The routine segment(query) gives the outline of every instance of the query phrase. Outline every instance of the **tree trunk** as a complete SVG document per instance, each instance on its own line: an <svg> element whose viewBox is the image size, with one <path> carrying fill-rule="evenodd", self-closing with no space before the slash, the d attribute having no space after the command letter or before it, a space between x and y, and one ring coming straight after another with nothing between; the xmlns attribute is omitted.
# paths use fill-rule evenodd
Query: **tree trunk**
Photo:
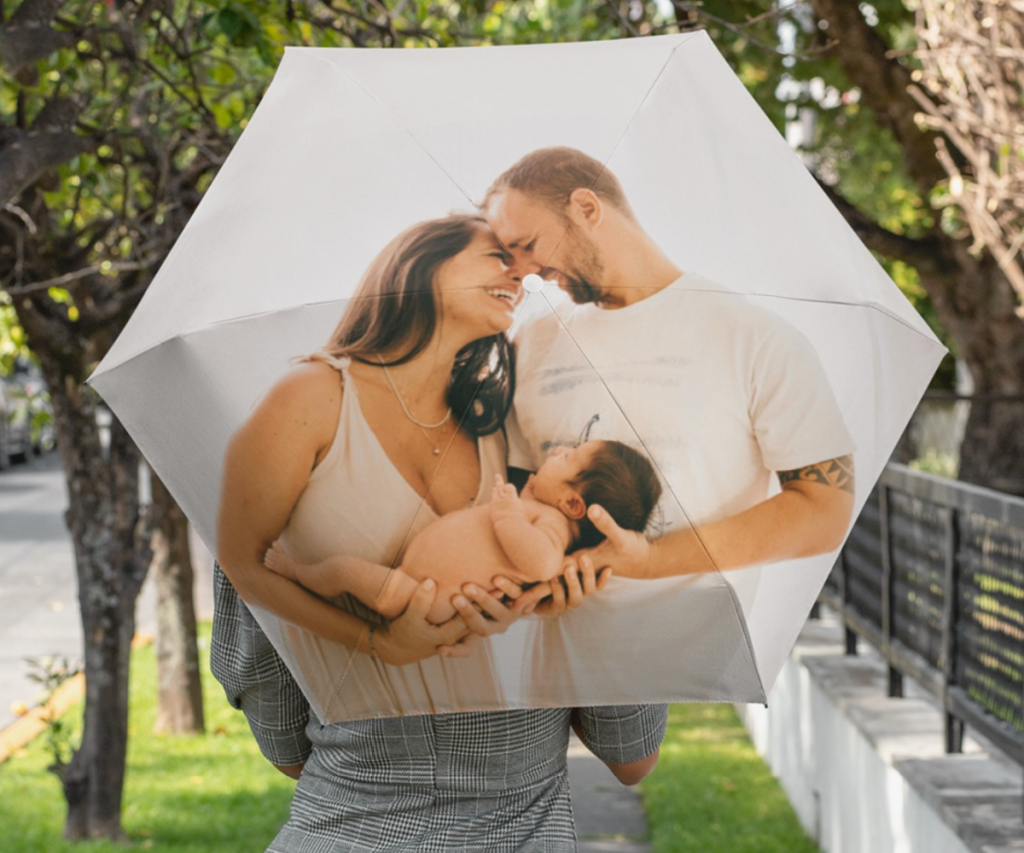
<svg viewBox="0 0 1024 853"><path fill-rule="evenodd" d="M155 729L158 734L198 734L204 732L204 719L193 590L193 570L189 546L189 527L186 517L154 472L151 476L153 505L156 517L156 528L153 535L153 559L150 570L154 573L157 596L157 620L156 651L158 671L158 711Z"/></svg>
<svg viewBox="0 0 1024 853"><path fill-rule="evenodd" d="M43 350L38 355L52 395L60 450L68 488L69 504L66 519L74 544L84 642L86 697L82 742L67 765L53 768L62 781L68 807L65 834L69 839L124 839L120 821L127 741L129 657L135 622L135 604L149 562L148 537L141 523L138 496L139 453L118 420L111 423L108 442L103 439L97 420L97 397L91 389L66 374L64 367Z"/></svg>
<svg viewBox="0 0 1024 853"><path fill-rule="evenodd" d="M1013 288L992 256L975 258L953 238L948 238L944 254L950 271L941 275L923 274L921 279L930 296L940 318L955 339L961 356L970 370L974 383L974 394L961 447L959 479L1011 494L1024 496L1024 392L1024 324L1016 313L1017 302Z"/></svg>
<svg viewBox="0 0 1024 853"><path fill-rule="evenodd" d="M840 203L840 209L870 248L913 265L974 380L977 399L972 404L961 449L959 479L1013 494L1024 495L1024 351L1024 322L1018 314L1019 300L1011 281L989 250L979 254L970 236L946 233L939 218L926 236L917 240L890 233L850 206ZM921 127L916 119L921 107L908 92L913 79L911 68L892 55L878 32L866 22L861 5L833 0L810 0L817 18L830 23L829 34L835 40L830 49L881 124L889 129L902 151L907 172L926 200L934 188L950 177L938 158L938 144L955 150L953 142Z"/></svg>
<svg viewBox="0 0 1024 853"><path fill-rule="evenodd" d="M1018 393L1015 398L1003 397L988 399L983 396L972 402L966 425L964 441L961 450L959 479L1009 494L1024 497L1024 409L1024 394Z"/></svg>

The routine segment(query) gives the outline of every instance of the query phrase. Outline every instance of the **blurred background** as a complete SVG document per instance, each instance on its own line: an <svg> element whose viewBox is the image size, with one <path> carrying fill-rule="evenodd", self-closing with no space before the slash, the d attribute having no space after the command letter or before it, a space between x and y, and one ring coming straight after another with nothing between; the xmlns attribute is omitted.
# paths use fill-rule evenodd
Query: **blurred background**
<svg viewBox="0 0 1024 853"><path fill-rule="evenodd" d="M49 799L60 805L47 819L32 819L14 849L58 849L29 839L41 824L56 838L124 838L123 809L129 808L131 837L147 846L170 844L156 809L122 798L129 741L129 646L136 633L136 603L148 575L153 592L151 676L132 676L150 687L152 719L130 726L132 740L152 732L233 734L221 703L206 722L202 700L202 606L197 625L192 563L188 523L123 430L84 381L116 338L251 115L287 45L417 48L631 38L705 28L751 94L868 247L950 350L892 457L909 471L992 490L1011 506L1024 492L1024 263L1024 6L1009 0L927 0L732 2L668 0L273 0L1 0L0 5L0 502L0 623L8 626L0 653L13 707L3 722L35 712L48 736ZM1001 613L1000 660L999 718L1020 738L1023 617L1019 530L995 531L1011 574L998 574L998 599L979 624ZM85 671L85 722L65 722L23 685L33 677L44 701L72 681L80 667ZM75 611L73 648L60 648L68 631L38 632L37 604L50 616ZM945 560L934 547L934 532L920 535L922 559ZM884 558L868 556L880 573L869 594L882 601ZM941 594L950 576L937 571L922 587ZM936 635L944 634L942 595L931 608ZM0 763L0 786L16 778L9 762ZM700 169L700 163L671 162L665 170ZM847 589L838 579L830 586L837 604ZM978 588L992 593L991 577L982 575Z"/></svg>

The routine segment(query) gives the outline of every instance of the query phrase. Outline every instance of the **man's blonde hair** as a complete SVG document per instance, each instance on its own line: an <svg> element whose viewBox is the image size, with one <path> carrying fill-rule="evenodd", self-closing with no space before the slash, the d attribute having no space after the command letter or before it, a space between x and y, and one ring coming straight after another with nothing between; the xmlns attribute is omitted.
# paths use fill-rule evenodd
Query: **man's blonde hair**
<svg viewBox="0 0 1024 853"><path fill-rule="evenodd" d="M635 219L619 181L600 161L576 149L562 146L539 149L524 156L495 180L480 205L485 210L495 196L508 189L513 189L543 202L560 215L567 216L571 194L579 188L589 189L603 201L612 205L631 219Z"/></svg>

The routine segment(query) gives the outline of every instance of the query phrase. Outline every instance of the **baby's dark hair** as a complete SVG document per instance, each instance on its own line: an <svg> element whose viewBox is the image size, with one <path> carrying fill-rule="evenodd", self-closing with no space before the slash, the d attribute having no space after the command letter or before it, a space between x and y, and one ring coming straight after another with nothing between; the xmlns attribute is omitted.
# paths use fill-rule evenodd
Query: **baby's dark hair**
<svg viewBox="0 0 1024 853"><path fill-rule="evenodd" d="M599 441L589 464L573 482L587 506L598 504L607 511L621 528L643 533L661 494L662 488L654 468L650 461L639 452L618 441ZM606 538L585 515L579 522L579 535L573 545L573 550L595 546Z"/></svg>

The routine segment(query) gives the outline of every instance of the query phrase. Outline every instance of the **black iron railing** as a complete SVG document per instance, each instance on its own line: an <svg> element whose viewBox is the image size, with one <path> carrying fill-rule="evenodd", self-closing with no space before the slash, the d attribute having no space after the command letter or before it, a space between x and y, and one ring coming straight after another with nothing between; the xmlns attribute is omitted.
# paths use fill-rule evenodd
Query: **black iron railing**
<svg viewBox="0 0 1024 853"><path fill-rule="evenodd" d="M865 506L823 590L820 600L841 614L846 630L846 652L855 654L858 635L878 648L889 668L889 696L902 696L904 675L912 678L935 696L946 714L946 750L961 751L965 725L972 727L1024 767L1024 500L970 485L917 472L893 463L887 467Z"/></svg>

